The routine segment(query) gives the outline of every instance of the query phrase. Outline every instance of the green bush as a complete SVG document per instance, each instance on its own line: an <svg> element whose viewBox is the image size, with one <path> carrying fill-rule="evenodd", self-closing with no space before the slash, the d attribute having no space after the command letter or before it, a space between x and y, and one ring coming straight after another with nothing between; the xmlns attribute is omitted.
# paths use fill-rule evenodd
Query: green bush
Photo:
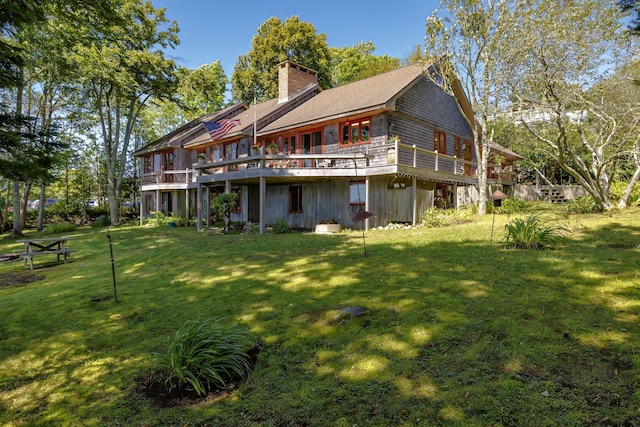
<svg viewBox="0 0 640 427"><path fill-rule="evenodd" d="M592 196L582 196L584 197L579 197L570 201L566 208L567 213L593 213L602 211Z"/></svg>
<svg viewBox="0 0 640 427"><path fill-rule="evenodd" d="M78 228L75 224L67 223L52 223L45 228L44 233L47 234L53 234L74 231Z"/></svg>
<svg viewBox="0 0 640 427"><path fill-rule="evenodd" d="M291 231L291 228L284 219L279 219L274 222L273 227L273 232L275 233L282 234L287 233Z"/></svg>
<svg viewBox="0 0 640 427"><path fill-rule="evenodd" d="M522 200L513 198L509 198L507 199L503 199L500 207L494 207L495 213L500 214L513 214L521 212L527 209L528 206L526 202Z"/></svg>
<svg viewBox="0 0 640 427"><path fill-rule="evenodd" d="M472 209L446 209L430 208L432 209L427 209L423 215L422 224L423 226L431 228L447 226L459 224L471 221Z"/></svg>
<svg viewBox="0 0 640 427"><path fill-rule="evenodd" d="M246 378L250 373L252 366L249 350L256 347L257 341L245 328L235 325L226 326L222 324L222 319L197 322L189 320L170 340L167 355L156 354L157 362L154 375L155 381L163 381L168 390L178 389L185 390L193 389L198 395L204 395L213 390L226 387L229 383Z"/></svg>
<svg viewBox="0 0 640 427"><path fill-rule="evenodd" d="M161 212L159 211L154 211L156 212L152 212L152 216L149 220L149 224L152 225L159 226L163 226L167 225L168 220L166 216Z"/></svg>
<svg viewBox="0 0 640 427"><path fill-rule="evenodd" d="M111 220L109 215L101 215L91 223L91 227L96 228L110 226L111 224Z"/></svg>
<svg viewBox="0 0 640 427"><path fill-rule="evenodd" d="M518 218L505 225L505 239L512 247L520 249L536 249L555 248L564 237L563 233L567 231L566 227L554 226L547 226L535 215L531 215L525 219Z"/></svg>

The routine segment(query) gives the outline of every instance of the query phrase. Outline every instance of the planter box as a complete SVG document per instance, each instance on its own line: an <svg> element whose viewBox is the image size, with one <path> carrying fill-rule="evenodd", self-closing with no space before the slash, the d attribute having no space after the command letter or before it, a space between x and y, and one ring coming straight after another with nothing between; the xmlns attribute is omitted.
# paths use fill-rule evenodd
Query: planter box
<svg viewBox="0 0 640 427"><path fill-rule="evenodd" d="M343 230L343 226L340 224L317 224L315 228L315 233L318 234L335 234L339 233Z"/></svg>

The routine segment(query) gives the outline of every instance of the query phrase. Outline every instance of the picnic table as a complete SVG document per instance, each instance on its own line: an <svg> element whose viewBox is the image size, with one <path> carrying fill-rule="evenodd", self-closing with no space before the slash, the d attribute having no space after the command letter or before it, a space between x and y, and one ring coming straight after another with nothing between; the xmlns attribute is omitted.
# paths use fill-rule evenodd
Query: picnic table
<svg viewBox="0 0 640 427"><path fill-rule="evenodd" d="M58 238L44 238L19 240L17 241L25 244L25 249L22 255L26 264L29 260L31 270L34 270L33 257L40 255L51 254L55 254L59 263L61 255L65 264L68 257L74 250L66 248L66 242L73 239L69 237L60 237Z"/></svg>

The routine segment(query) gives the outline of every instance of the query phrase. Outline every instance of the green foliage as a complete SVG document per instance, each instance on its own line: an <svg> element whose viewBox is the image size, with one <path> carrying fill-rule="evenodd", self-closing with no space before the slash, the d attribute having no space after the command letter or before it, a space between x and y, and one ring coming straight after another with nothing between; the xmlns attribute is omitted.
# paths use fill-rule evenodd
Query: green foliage
<svg viewBox="0 0 640 427"><path fill-rule="evenodd" d="M91 223L91 227L95 228L99 228L109 226L111 225L110 215L101 215Z"/></svg>
<svg viewBox="0 0 640 427"><path fill-rule="evenodd" d="M617 181L611 184L611 189L612 199L617 200L621 199L628 186L629 182ZM637 205L640 201L640 184L636 184L634 187L628 200L628 206Z"/></svg>
<svg viewBox="0 0 640 427"><path fill-rule="evenodd" d="M472 210L468 209L444 209L432 208L425 211L423 215L422 224L425 227L431 228L449 226L468 222L471 220Z"/></svg>
<svg viewBox="0 0 640 427"><path fill-rule="evenodd" d="M65 223L54 223L49 225L44 230L45 234L54 234L67 232L74 231L78 228L75 224Z"/></svg>
<svg viewBox="0 0 640 427"><path fill-rule="evenodd" d="M158 227L167 225L167 223L169 219L160 211L154 211L150 220L149 221L149 225L156 226Z"/></svg>
<svg viewBox="0 0 640 427"><path fill-rule="evenodd" d="M526 202L519 199L510 198L502 200L501 206L494 208L495 213L500 214L512 214L520 212L526 210L528 206Z"/></svg>
<svg viewBox="0 0 640 427"><path fill-rule="evenodd" d="M158 381L163 381L169 390L176 388L183 389L192 389L199 395L203 395L212 390L225 388L230 382L245 379L251 371L251 363L248 351L256 345L256 340L245 328L235 325L224 326L220 320L188 321L175 334L170 340L167 354L157 354L154 378Z"/></svg>
<svg viewBox="0 0 640 427"><path fill-rule="evenodd" d="M566 207L567 213L591 213L600 212L601 210L599 205L592 196L582 196L574 199L570 201Z"/></svg>
<svg viewBox="0 0 640 427"><path fill-rule="evenodd" d="M329 52L325 34L317 34L316 28L310 23L300 21L297 16L291 16L283 23L279 18L271 17L258 28L257 33L253 38L251 50L245 55L240 55L236 64L232 78L233 94L235 99L250 104L256 97L259 102L278 97L278 64L284 61L289 60L318 72L319 85L326 89L331 87L329 72Z"/></svg>
<svg viewBox="0 0 640 427"><path fill-rule="evenodd" d="M555 248L564 237L562 233L567 231L566 227L545 225L537 215L531 215L524 219L518 218L505 225L505 239L512 247L520 249L536 249Z"/></svg>
<svg viewBox="0 0 640 427"><path fill-rule="evenodd" d="M231 193L222 193L213 198L211 202L211 207L213 214L219 217L226 218L225 232L229 231L229 227L231 223L231 210L235 204L236 204L240 197L238 193L233 192Z"/></svg>
<svg viewBox="0 0 640 427"><path fill-rule="evenodd" d="M288 224L284 219L278 219L274 222L273 227L273 232L275 233L282 234L287 233L291 231L291 227Z"/></svg>
<svg viewBox="0 0 640 427"><path fill-rule="evenodd" d="M360 42L352 47L337 48L333 47L330 48L331 62L331 78L333 86L339 86L360 80L398 68L400 64L400 59L388 57L387 55L379 56L374 56L375 46L370 40L369 42Z"/></svg>

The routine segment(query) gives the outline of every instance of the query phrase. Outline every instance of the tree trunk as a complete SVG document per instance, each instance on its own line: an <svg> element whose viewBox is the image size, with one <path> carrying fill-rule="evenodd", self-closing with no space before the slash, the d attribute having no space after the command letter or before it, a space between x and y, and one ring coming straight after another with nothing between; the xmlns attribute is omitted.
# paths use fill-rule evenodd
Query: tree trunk
<svg viewBox="0 0 640 427"><path fill-rule="evenodd" d="M12 198L13 212L13 226L11 234L12 238L23 236L22 229L23 231L22 225L20 219L20 185L18 181L14 179L13 184L13 194Z"/></svg>
<svg viewBox="0 0 640 427"><path fill-rule="evenodd" d="M640 165L638 165L633 176L632 177L623 195L618 204L618 208L621 209L628 207L628 201L632 193L635 186L640 179Z"/></svg>
<svg viewBox="0 0 640 427"><path fill-rule="evenodd" d="M38 212L38 218L37 229L39 232L43 231L44 227L44 222L45 188L45 184L41 182L40 186L40 190Z"/></svg>

